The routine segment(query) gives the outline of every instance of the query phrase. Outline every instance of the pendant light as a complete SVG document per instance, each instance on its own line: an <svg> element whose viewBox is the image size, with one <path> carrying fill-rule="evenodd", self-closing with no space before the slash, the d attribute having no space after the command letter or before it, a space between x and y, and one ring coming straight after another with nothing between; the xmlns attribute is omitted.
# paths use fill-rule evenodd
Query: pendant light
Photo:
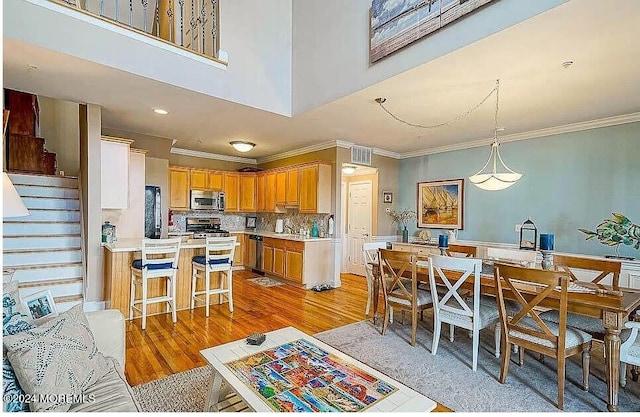
<svg viewBox="0 0 640 417"><path fill-rule="evenodd" d="M496 102L494 126L494 140L491 146L491 152L489 157L482 169L475 174L469 177L470 181L481 189L493 191L496 190L501 190L509 187L519 180L523 175L508 168L500 156L498 138L497 134L498 130L499 89L499 80L496 80ZM498 160L505 172L497 172ZM492 172L484 172L491 162Z"/></svg>

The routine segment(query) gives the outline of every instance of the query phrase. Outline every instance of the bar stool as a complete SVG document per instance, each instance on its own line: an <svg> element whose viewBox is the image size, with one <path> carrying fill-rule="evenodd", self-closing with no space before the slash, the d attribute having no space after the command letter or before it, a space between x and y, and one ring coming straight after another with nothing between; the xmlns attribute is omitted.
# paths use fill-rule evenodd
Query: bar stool
<svg viewBox="0 0 640 417"><path fill-rule="evenodd" d="M146 330L147 304L162 302L167 302L167 314L171 308L173 323L177 322L176 306L175 300L177 272L181 238L171 239L143 239L142 244L142 258L134 260L131 266L131 293L129 315L129 319L133 320L134 309L142 313L142 329ZM166 295L148 298L148 280L158 278L166 278ZM141 298L136 300L136 285L141 285ZM142 308L136 307L137 304L141 304Z"/></svg>
<svg viewBox="0 0 640 417"><path fill-rule="evenodd" d="M221 303L223 296L227 296L230 312L233 312L232 281L232 265L236 243L236 236L229 237L207 237L206 240L205 256L193 256L192 261L193 270L192 279L190 310L194 309L196 300L205 303L205 314L208 318L210 307L209 302L211 295L219 295ZM211 288L211 279L210 275L214 272L220 272L219 287L215 288ZM197 291L197 279L204 279L204 290ZM197 297L204 294L204 298ZM225 275L224 279L221 274Z"/></svg>

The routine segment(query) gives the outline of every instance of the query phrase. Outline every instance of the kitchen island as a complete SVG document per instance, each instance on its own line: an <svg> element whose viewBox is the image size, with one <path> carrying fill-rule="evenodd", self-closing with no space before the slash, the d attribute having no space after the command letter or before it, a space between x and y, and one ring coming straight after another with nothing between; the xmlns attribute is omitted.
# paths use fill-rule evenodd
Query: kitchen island
<svg viewBox="0 0 640 417"><path fill-rule="evenodd" d="M332 282L333 274L333 246L331 238L313 238L296 235L285 235L268 232L244 231L233 231L230 235L237 235L240 245L236 249L234 260L234 270L241 269L251 254L247 253L246 236L256 234L263 236L267 243L263 249L262 254L266 267L265 274L308 289L315 285ZM119 309L127 318L129 315L131 272L130 268L133 260L141 258L142 238L124 238L112 243L104 243L103 269L104 279L104 289L103 294L106 308ZM190 303L193 256L204 255L205 239L186 239L181 243L176 286L176 310L189 309ZM164 280L150 280L149 285L149 298L165 294ZM156 314L165 312L165 305L158 303L148 305L148 314ZM219 297L211 297L211 304L222 303ZM212 287L217 285L218 274L213 274ZM203 283L199 282L198 291Z"/></svg>

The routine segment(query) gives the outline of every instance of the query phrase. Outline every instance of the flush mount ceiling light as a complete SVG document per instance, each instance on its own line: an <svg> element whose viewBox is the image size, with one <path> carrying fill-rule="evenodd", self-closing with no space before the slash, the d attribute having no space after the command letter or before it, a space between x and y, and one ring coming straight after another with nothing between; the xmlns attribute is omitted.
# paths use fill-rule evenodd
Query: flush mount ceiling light
<svg viewBox="0 0 640 417"><path fill-rule="evenodd" d="M521 178L522 174L516 172L507 167L500 155L498 139L498 120L499 98L499 80L496 80L496 102L494 124L494 140L491 146L491 152L489 158L481 170L469 177L469 180L478 187L485 190L501 190L509 187ZM497 172L497 164L498 160L505 172ZM492 168L491 172L484 172L491 162Z"/></svg>
<svg viewBox="0 0 640 417"><path fill-rule="evenodd" d="M241 152L247 152L251 150L256 146L254 143L245 141L233 141L229 143L238 151Z"/></svg>
<svg viewBox="0 0 640 417"><path fill-rule="evenodd" d="M162 115L167 115L168 113L168 111L160 108L156 108L152 110L157 114Z"/></svg>
<svg viewBox="0 0 640 417"><path fill-rule="evenodd" d="M352 165L344 165L342 168L342 172L345 174L352 174L356 171L357 167Z"/></svg>

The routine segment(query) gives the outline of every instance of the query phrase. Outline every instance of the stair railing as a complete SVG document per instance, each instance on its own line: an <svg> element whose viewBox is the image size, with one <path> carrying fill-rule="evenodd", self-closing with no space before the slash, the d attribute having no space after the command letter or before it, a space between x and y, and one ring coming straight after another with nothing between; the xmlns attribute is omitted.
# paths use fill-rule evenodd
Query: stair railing
<svg viewBox="0 0 640 417"><path fill-rule="evenodd" d="M219 25L219 0L49 0L92 15L154 38L161 39L200 55L215 59L218 57L219 43L218 29Z"/></svg>
<svg viewBox="0 0 640 417"><path fill-rule="evenodd" d="M82 290L83 298L83 302L87 300L87 271L86 250L85 237L86 235L84 218L85 218L82 189L82 172L83 171L79 170L78 175L78 194L79 202L80 224L80 240L81 252L82 274L83 287Z"/></svg>

